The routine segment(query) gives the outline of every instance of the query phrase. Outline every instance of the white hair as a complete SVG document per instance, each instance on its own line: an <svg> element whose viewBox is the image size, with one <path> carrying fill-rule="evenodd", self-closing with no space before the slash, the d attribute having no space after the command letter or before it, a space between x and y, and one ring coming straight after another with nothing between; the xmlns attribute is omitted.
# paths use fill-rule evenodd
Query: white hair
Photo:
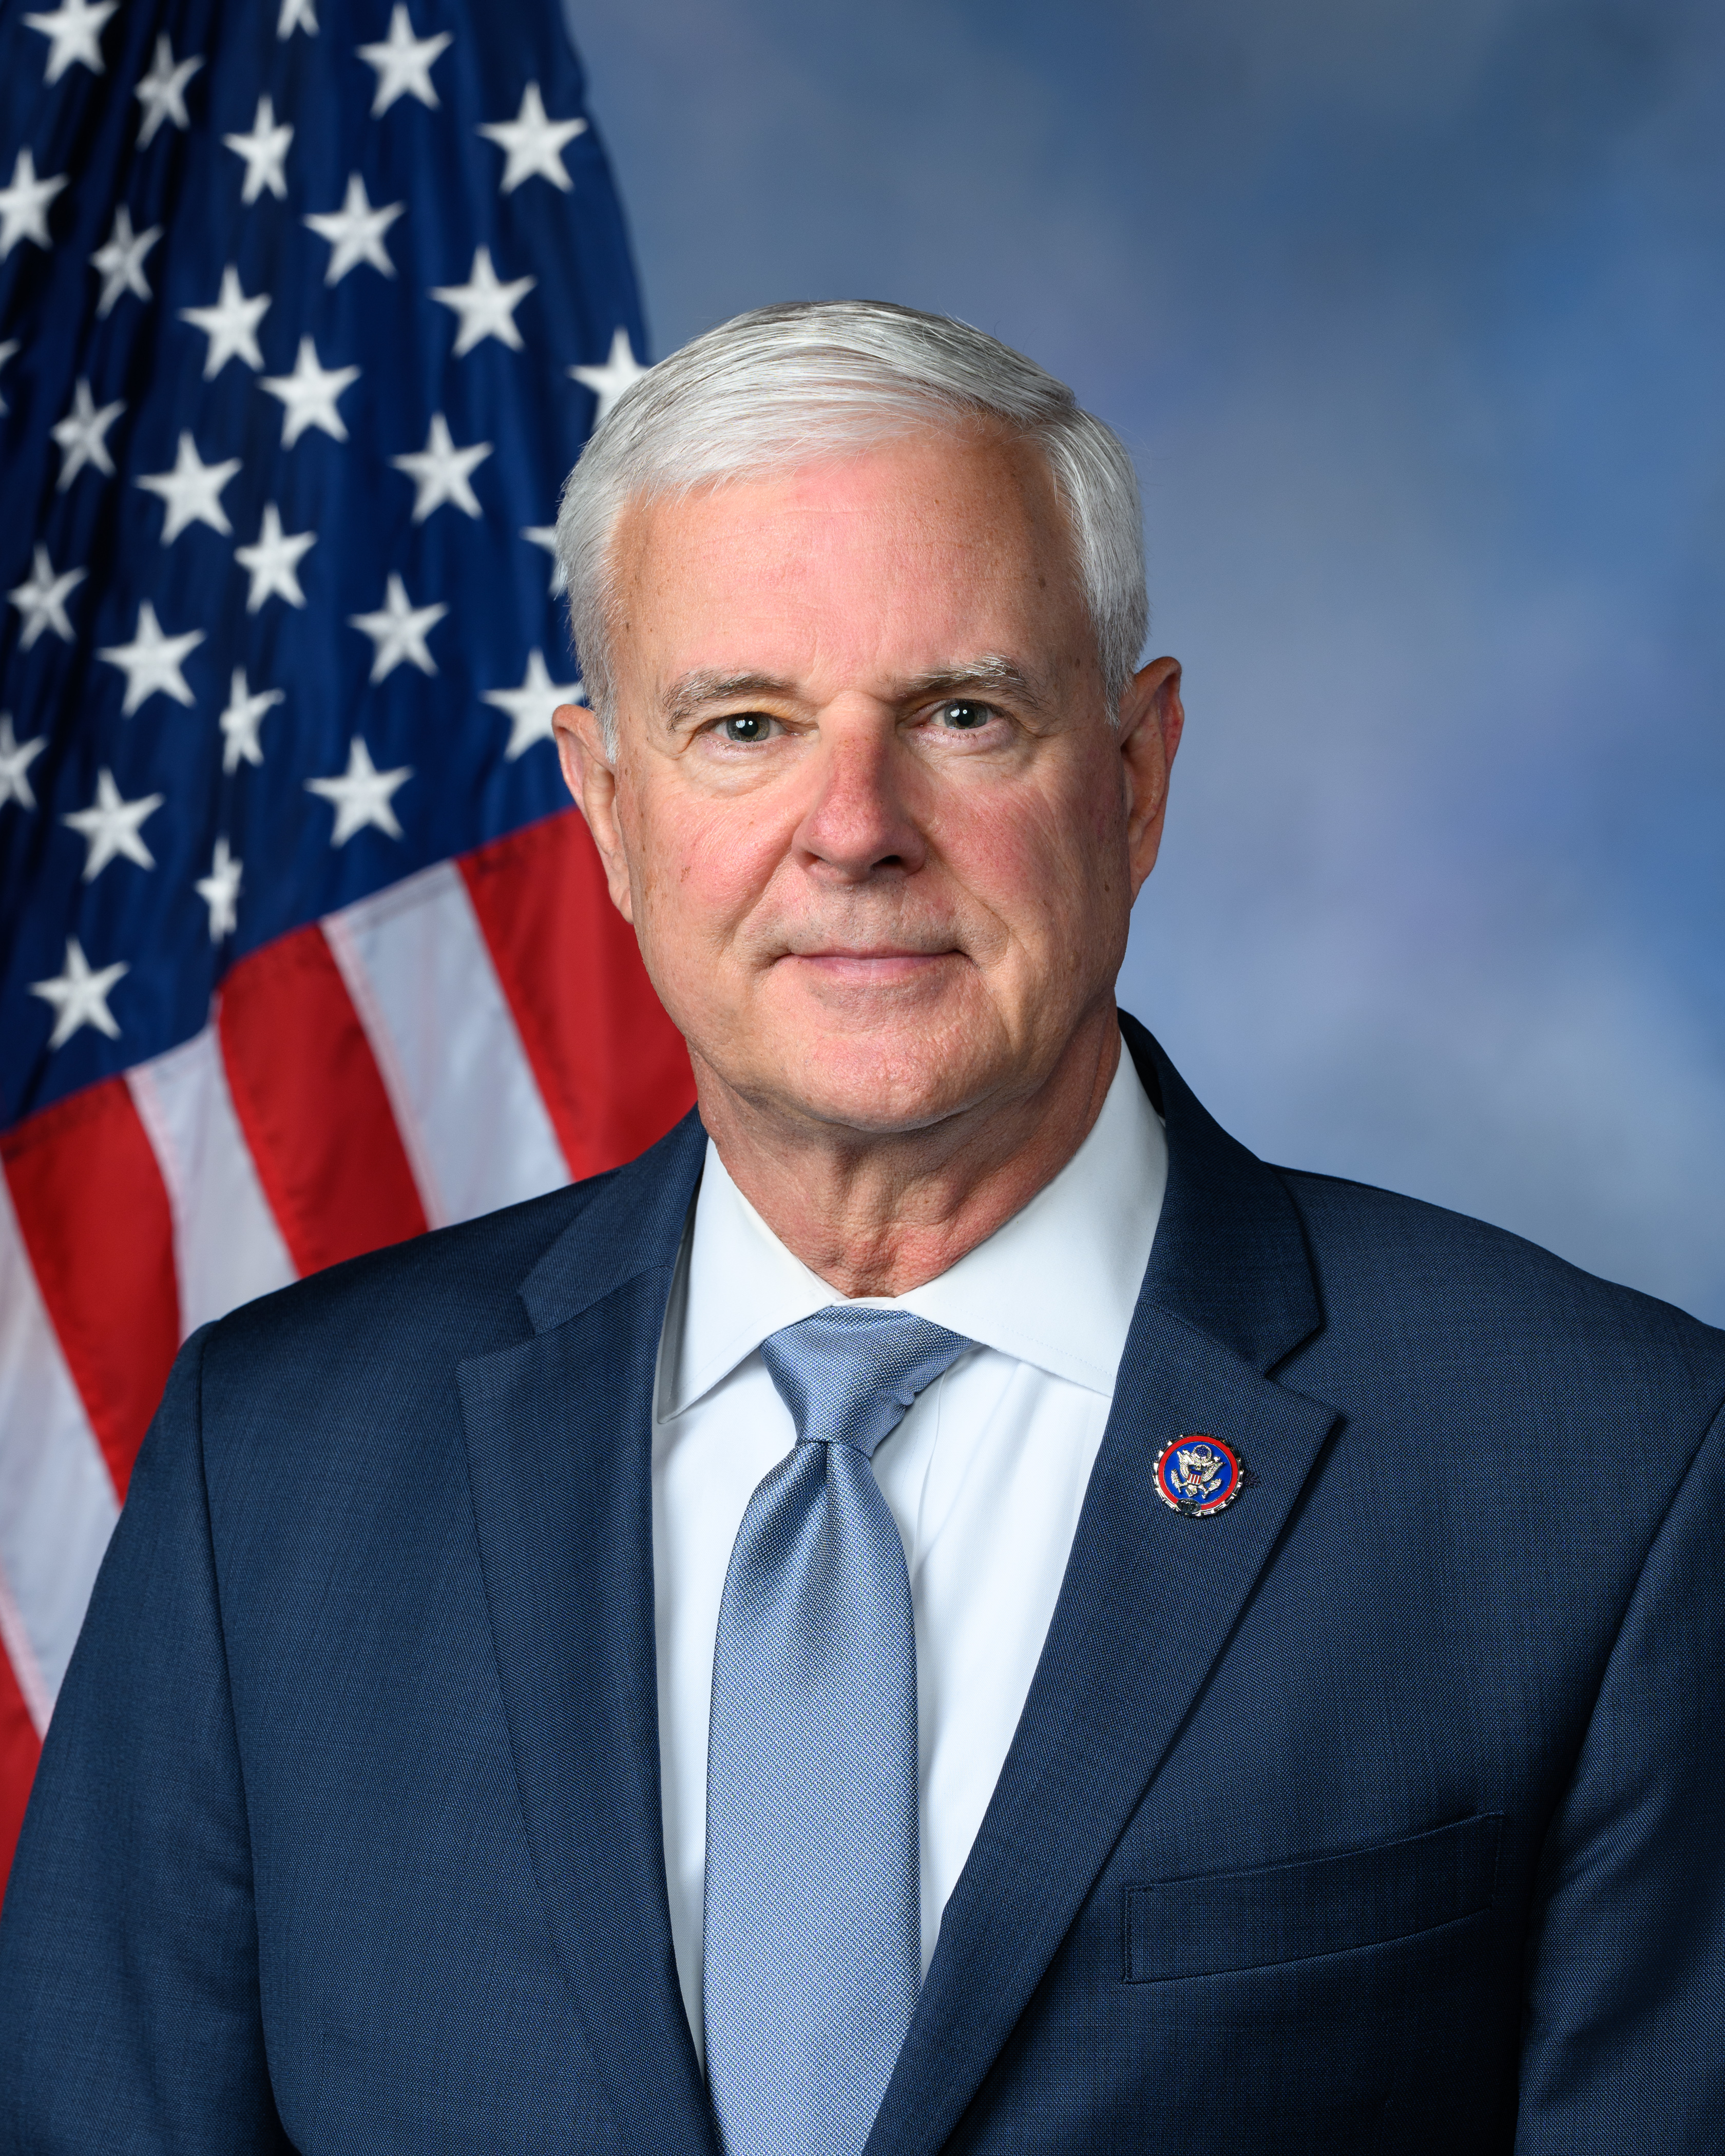
<svg viewBox="0 0 1725 2156"><path fill-rule="evenodd" d="M619 401L588 441L562 490L556 546L568 589L571 628L588 699L615 748L614 680L608 641L614 593L616 528L628 506L855 454L912 429L966 421L993 422L1041 451L1070 525L1079 584L1091 621L1111 719L1139 656L1148 626L1140 498L1131 459L1113 431L1079 407L1071 390L1009 346L963 322L878 301L790 302L746 312L704 334L647 372Z"/></svg>

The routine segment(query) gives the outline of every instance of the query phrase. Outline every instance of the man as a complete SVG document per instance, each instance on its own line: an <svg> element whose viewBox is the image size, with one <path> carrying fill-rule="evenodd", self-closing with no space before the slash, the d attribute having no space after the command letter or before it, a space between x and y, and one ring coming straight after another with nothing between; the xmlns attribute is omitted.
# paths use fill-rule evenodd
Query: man
<svg viewBox="0 0 1725 2156"><path fill-rule="evenodd" d="M698 1078L700 1115L619 1173L317 1276L189 1342L145 1453L50 1733L0 1933L0 2148L28 2150L1011 2151L1687 2151L1725 2145L1720 1706L1725 1337L1491 1229L1380 1192L1263 1166L1216 1127L1111 993L1133 897L1154 862L1182 716L1173 661L1136 667L1145 620L1136 489L1119 444L1030 363L962 326L871 305L745 316L664 363L622 399L571 480L560 531L592 708L558 714L564 767Z"/></svg>

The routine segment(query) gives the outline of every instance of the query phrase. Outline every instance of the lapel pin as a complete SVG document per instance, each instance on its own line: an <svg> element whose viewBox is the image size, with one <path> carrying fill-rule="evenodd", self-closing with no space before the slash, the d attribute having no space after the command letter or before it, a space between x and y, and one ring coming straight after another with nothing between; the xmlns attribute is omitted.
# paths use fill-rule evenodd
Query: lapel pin
<svg viewBox="0 0 1725 2156"><path fill-rule="evenodd" d="M1172 1440L1156 1457L1155 1473L1158 1492L1169 1507L1189 1517L1209 1517L1226 1508L1253 1479L1237 1452L1225 1442L1206 1435L1191 1433Z"/></svg>

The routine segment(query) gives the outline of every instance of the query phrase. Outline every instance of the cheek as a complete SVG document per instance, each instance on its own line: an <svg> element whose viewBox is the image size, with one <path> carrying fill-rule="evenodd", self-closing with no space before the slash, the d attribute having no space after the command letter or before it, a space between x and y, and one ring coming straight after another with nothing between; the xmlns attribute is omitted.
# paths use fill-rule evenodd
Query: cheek
<svg viewBox="0 0 1725 2156"><path fill-rule="evenodd" d="M670 788L630 787L623 811L638 898L648 917L644 926L658 943L695 948L722 942L758 898L783 850L761 819L737 815L736 803L691 798Z"/></svg>
<svg viewBox="0 0 1725 2156"><path fill-rule="evenodd" d="M1098 911L1106 910L1123 880L1123 820L1106 786L1106 773L1076 771L1060 775L1060 783L1029 795L1013 789L974 804L943 834L947 859L963 881L1001 922L1014 942L1070 951L1094 942Z"/></svg>

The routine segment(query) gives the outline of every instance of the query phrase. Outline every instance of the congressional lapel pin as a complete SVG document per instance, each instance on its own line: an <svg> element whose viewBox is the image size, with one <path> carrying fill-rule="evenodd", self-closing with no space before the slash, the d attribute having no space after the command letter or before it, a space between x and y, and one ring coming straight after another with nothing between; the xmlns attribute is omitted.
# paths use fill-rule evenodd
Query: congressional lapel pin
<svg viewBox="0 0 1725 2156"><path fill-rule="evenodd" d="M1173 1440L1159 1452L1154 1466L1158 1493L1171 1508L1189 1517L1208 1517L1224 1510L1254 1479L1236 1451L1225 1442L1206 1435L1189 1434Z"/></svg>

